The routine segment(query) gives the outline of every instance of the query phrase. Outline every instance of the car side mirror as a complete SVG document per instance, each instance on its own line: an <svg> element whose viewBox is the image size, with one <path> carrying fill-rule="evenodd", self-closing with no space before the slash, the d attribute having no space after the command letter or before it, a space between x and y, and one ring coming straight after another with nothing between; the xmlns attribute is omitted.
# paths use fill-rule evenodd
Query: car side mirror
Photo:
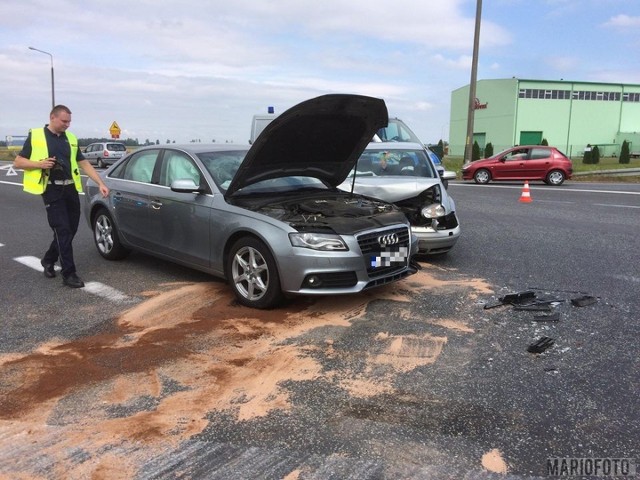
<svg viewBox="0 0 640 480"><path fill-rule="evenodd" d="M455 180L457 177L456 173L452 171L447 171L441 166L437 166L436 169L440 178L445 189L448 189L448 184L449 180Z"/></svg>
<svg viewBox="0 0 640 480"><path fill-rule="evenodd" d="M177 179L172 182L170 187L172 191L180 193L202 193L204 190L197 185L195 183L192 179Z"/></svg>
<svg viewBox="0 0 640 480"><path fill-rule="evenodd" d="M452 171L450 171L442 170L440 173L441 178L444 180L455 180L457 177L456 173Z"/></svg>

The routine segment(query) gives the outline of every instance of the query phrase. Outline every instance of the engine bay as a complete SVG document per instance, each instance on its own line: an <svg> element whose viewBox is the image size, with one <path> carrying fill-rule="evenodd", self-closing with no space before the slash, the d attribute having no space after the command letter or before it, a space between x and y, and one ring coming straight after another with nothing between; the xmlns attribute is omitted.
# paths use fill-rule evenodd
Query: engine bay
<svg viewBox="0 0 640 480"><path fill-rule="evenodd" d="M339 217L365 217L387 212L394 211L393 206L384 202L358 197L337 196L333 197L311 198L303 200L287 201L278 201L256 209L256 212L265 214L286 222L301 222L305 223L322 221L323 219Z"/></svg>
<svg viewBox="0 0 640 480"><path fill-rule="evenodd" d="M363 196L337 193L318 196L310 195L302 199L298 197L294 199L283 197L277 197L267 202L262 199L243 199L240 206L290 224L294 228L302 231L315 229L330 230L336 233L350 233L393 223L406 223L404 216L397 207L386 202Z"/></svg>

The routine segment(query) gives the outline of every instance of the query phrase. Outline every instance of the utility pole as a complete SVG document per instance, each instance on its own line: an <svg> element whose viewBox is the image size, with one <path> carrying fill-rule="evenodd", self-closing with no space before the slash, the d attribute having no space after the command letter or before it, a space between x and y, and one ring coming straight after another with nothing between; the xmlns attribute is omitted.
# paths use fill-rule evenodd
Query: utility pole
<svg viewBox="0 0 640 480"><path fill-rule="evenodd" d="M464 157L464 164L469 164L472 160L473 139L474 127L474 120L476 96L477 66L478 61L479 43L481 19L482 0L477 0L474 40L471 74L469 89L469 98L466 139Z"/></svg>

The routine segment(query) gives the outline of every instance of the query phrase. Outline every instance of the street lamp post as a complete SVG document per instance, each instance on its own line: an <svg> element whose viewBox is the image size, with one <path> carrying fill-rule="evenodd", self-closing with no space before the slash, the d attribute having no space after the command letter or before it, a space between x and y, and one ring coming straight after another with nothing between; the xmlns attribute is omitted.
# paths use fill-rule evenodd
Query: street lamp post
<svg viewBox="0 0 640 480"><path fill-rule="evenodd" d="M55 107L55 103L54 76L53 55L50 53L30 46L28 48L31 50L33 50L50 56L51 64L51 89L52 105L52 109Z"/></svg>

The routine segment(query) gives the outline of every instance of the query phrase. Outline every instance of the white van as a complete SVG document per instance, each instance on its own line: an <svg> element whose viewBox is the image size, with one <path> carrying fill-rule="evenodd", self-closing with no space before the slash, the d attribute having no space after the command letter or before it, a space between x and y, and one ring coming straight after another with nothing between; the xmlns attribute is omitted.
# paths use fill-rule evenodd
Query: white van
<svg viewBox="0 0 640 480"><path fill-rule="evenodd" d="M252 121L249 143L252 144L259 135L269 123L278 116L275 114L269 114L267 115L254 115Z"/></svg>
<svg viewBox="0 0 640 480"><path fill-rule="evenodd" d="M372 141L377 142L396 141L422 143L418 138L403 121L397 118L390 118L387 127L381 128L373 138ZM267 115L254 115L252 121L250 138L249 143L252 144L258 136L270 122L274 120L277 116L276 114L269 114Z"/></svg>
<svg viewBox="0 0 640 480"><path fill-rule="evenodd" d="M372 140L375 142L405 142L422 143L412 130L401 120L397 118L390 118L387 127L380 128Z"/></svg>

